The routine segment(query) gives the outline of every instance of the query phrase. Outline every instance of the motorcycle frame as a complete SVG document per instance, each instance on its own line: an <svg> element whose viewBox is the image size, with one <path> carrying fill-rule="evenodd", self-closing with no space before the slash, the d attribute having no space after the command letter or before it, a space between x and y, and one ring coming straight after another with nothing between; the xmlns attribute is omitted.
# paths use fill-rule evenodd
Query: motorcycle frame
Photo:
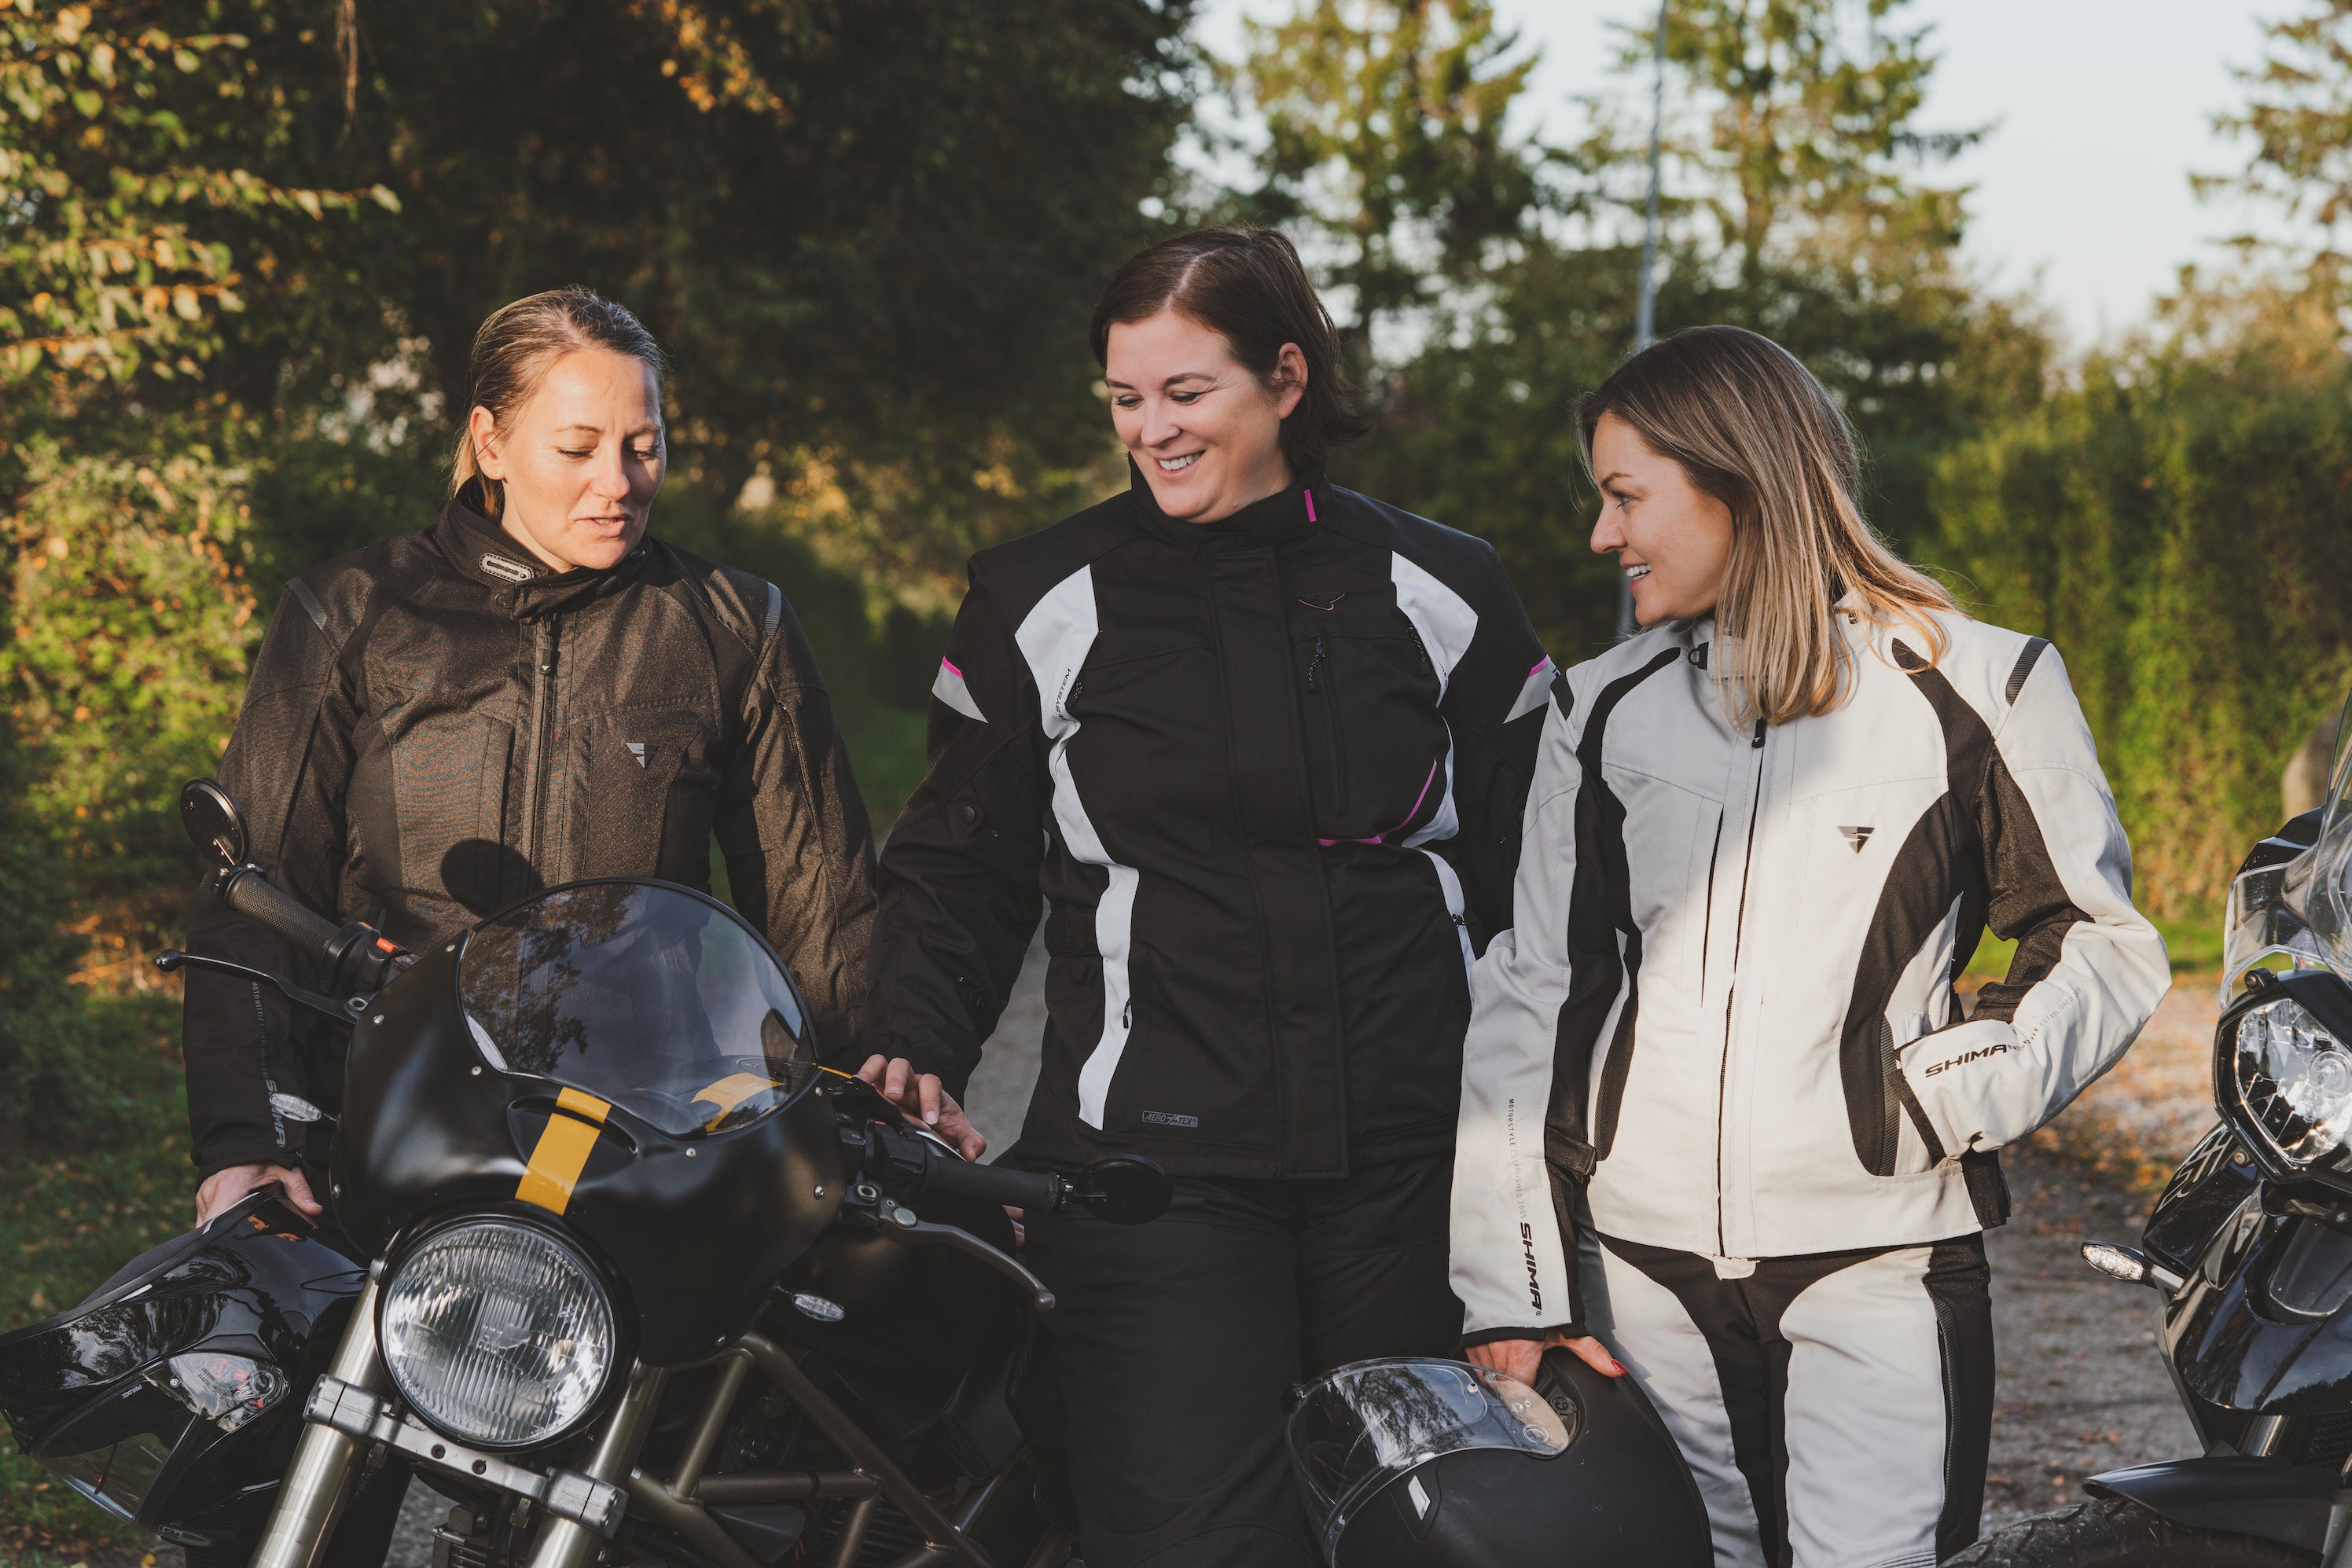
<svg viewBox="0 0 2352 1568"><path fill-rule="evenodd" d="M720 1568L764 1568L709 1511L708 1504L850 1500L854 1504L832 1554L831 1568L855 1568L875 1514L886 1498L923 1534L923 1544L898 1557L890 1568L996 1567L989 1554L966 1533L997 1496L1013 1467L1009 1462L976 1487L950 1517L941 1511L851 1416L813 1383L783 1345L754 1331L713 1355L677 1369L721 1368L693 1417L679 1458L667 1477L650 1475L635 1466L670 1376L668 1369L634 1364L626 1388L602 1425L583 1474L625 1489L633 1506ZM310 1568L331 1538L361 1457L362 1440L314 1420L305 1428L252 1568ZM743 1388L755 1370L808 1416L849 1460L850 1469L705 1473ZM388 1384L374 1331L373 1273L330 1368L330 1375L380 1396ZM607 1538L571 1519L549 1518L532 1545L527 1568L587 1568ZM481 1485L482 1478L456 1458L443 1462L420 1456L417 1463ZM1046 1563L1061 1541L1050 1536L1033 1557L1030 1568Z"/></svg>

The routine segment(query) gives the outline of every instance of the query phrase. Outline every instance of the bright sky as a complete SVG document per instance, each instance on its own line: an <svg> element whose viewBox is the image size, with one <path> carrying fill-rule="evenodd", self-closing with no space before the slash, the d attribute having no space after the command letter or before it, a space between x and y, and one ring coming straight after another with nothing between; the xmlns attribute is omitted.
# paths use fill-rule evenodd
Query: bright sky
<svg viewBox="0 0 2352 1568"><path fill-rule="evenodd" d="M2229 68L2260 58L2260 20L2303 10L2297 0L1913 0L1909 16L1934 27L1930 44L1942 55L1921 123L1930 130L1999 123L1984 142L1947 167L1942 178L1975 186L1967 252L1998 287L2033 290L2056 308L2077 342L2095 341L2143 319L2152 299L2171 287L2181 264L2222 259L2210 240L2263 221L2238 204L2197 201L2187 183L2190 172L2228 172L2242 165L2243 152L2210 131L2210 114L2243 101ZM1528 105L1563 141L1579 124L1570 99L1591 92L1647 92L1647 86L1609 74L1618 47L1610 22L1651 26L1655 0L1496 0L1501 16L1545 53ZM1269 17L1287 10L1286 0L1207 0L1202 36L1221 56L1236 53L1243 13Z"/></svg>

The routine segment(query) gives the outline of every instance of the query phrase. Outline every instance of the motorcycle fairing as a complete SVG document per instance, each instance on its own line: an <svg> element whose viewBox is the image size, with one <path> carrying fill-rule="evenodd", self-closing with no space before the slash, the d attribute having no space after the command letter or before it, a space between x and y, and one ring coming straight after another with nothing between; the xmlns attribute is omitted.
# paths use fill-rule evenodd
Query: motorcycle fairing
<svg viewBox="0 0 2352 1568"><path fill-rule="evenodd" d="M2311 1218L2265 1214L2258 1196L2242 1205L2233 1222L2214 1237L2184 1288L2166 1308L2166 1349L2184 1389L2197 1399L2225 1410L2293 1416L2333 1414L2352 1403L2352 1314L2313 1315L2306 1296L2333 1290L2333 1281L2352 1281L2352 1235Z"/></svg>
<svg viewBox="0 0 2352 1568"><path fill-rule="evenodd" d="M2088 1479L2084 1489L2095 1496L2126 1498L2177 1525L2271 1541L2316 1555L2324 1545L2339 1480L2334 1469L2321 1466L2291 1466L2277 1460L2234 1455L2220 1455L2173 1460L2109 1471Z"/></svg>
<svg viewBox="0 0 2352 1568"><path fill-rule="evenodd" d="M1010 1391L1025 1362L1035 1319L1027 1302L1003 1276L947 1249L911 1249L884 1235L837 1230L823 1239L783 1274L761 1316L763 1329L809 1355L804 1364L811 1375L887 1450L904 1458L933 1434L952 1445L973 1473L989 1473L1010 1458L1024 1436L1012 1413ZM923 1218L960 1227L1008 1251L1014 1246L1010 1222L1001 1208L953 1200L925 1201ZM836 1322L813 1317L792 1303L803 1291L840 1306L845 1315ZM942 1315L940 1301L957 1302L955 1312Z"/></svg>
<svg viewBox="0 0 2352 1568"><path fill-rule="evenodd" d="M818 1072L811 1069L792 1084L777 1108L745 1125L679 1139L616 1103L607 1106L577 1170L553 1173L571 1176L560 1221L629 1282L640 1319L640 1355L652 1365L672 1365L707 1354L747 1328L771 1282L827 1228L842 1199L841 1147ZM395 1233L431 1215L530 1197L526 1178L551 1118L578 1118L562 1101L567 1091L541 1077L502 1071L483 1060L461 1005L457 979L467 936L439 945L383 990L356 1027L346 1069L342 1120L332 1162L335 1201L356 1244L379 1252Z"/></svg>
<svg viewBox="0 0 2352 1568"><path fill-rule="evenodd" d="M2168 1267L2184 1277L2195 1270L2213 1239L2231 1221L2256 1186L2255 1168L2227 1125L2218 1124L2206 1134L2181 1163L2152 1208L2143 1231L2142 1245Z"/></svg>

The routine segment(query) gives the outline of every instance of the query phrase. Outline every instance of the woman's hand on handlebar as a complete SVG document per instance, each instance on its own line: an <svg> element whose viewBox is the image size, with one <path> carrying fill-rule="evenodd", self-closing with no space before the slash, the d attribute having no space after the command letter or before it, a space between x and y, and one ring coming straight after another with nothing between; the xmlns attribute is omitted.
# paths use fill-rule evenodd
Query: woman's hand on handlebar
<svg viewBox="0 0 2352 1568"><path fill-rule="evenodd" d="M873 1085L906 1115L955 1145L966 1159L976 1161L988 1146L986 1138L971 1124L961 1108L936 1074L919 1074L908 1059L886 1059L878 1053L869 1058L856 1075Z"/></svg>
<svg viewBox="0 0 2352 1568"><path fill-rule="evenodd" d="M1554 1346L1566 1347L1596 1370L1611 1377L1624 1375L1626 1370L1594 1336L1570 1338L1552 1330L1540 1341L1533 1339L1499 1340L1468 1347L1465 1354L1469 1362L1532 1386L1537 1377L1543 1350Z"/></svg>
<svg viewBox="0 0 2352 1568"><path fill-rule="evenodd" d="M205 1179L195 1197L196 1224L199 1228L236 1204L252 1191L274 1181L282 1184L286 1201L304 1216L315 1218L323 1212L299 1170L272 1164L257 1163L225 1167Z"/></svg>

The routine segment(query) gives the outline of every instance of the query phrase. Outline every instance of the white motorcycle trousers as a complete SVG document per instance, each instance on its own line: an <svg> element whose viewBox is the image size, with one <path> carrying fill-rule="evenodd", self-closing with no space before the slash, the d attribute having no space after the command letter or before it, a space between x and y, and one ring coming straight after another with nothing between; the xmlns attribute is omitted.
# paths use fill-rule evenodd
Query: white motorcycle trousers
<svg viewBox="0 0 2352 1568"><path fill-rule="evenodd" d="M1756 1260L1717 1259L1585 1233L1580 1258L1587 1321L1643 1385L1683 1450L1708 1510L1718 1568L1927 1568L1977 1539L1987 1462L1994 1385L1988 1270L1979 1234L1932 1244Z"/></svg>

